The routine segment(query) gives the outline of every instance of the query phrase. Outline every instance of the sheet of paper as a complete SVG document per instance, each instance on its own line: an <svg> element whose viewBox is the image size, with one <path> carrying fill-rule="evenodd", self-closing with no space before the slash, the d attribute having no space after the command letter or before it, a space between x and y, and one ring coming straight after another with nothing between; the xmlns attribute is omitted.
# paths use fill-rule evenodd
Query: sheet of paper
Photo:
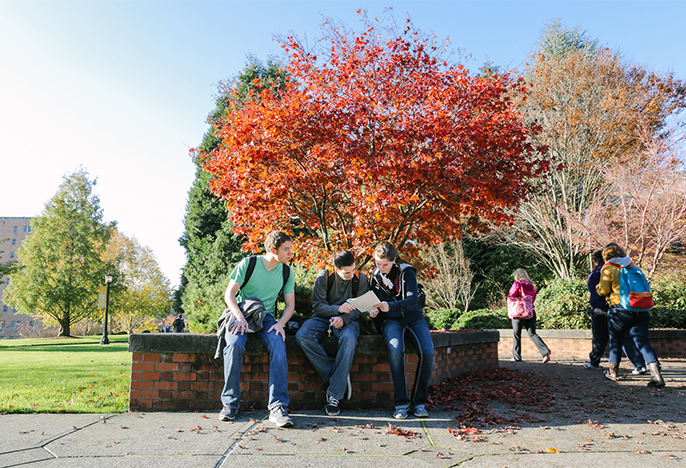
<svg viewBox="0 0 686 468"><path fill-rule="evenodd" d="M356 298L353 298L346 300L351 304L357 309L361 312L367 312L371 310L375 305L381 302L373 291L370 290L363 295Z"/></svg>

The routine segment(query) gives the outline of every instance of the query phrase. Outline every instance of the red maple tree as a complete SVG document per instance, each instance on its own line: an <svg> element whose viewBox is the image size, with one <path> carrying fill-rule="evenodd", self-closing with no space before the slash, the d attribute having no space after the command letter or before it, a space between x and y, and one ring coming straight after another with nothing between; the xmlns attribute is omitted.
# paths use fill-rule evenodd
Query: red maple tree
<svg viewBox="0 0 686 468"><path fill-rule="evenodd" d="M200 155L206 159L205 168L216 176L211 185L212 192L226 201L235 233L246 235L245 249L257 249L267 231L278 228L296 234L294 247L303 261L319 263L338 249L346 248L364 257L377 242L389 240L411 255L416 244L434 244L461 234L463 227L478 228L487 222L501 223L510 221L504 209L515 207L530 189L527 180L547 172L548 164L541 156L542 150L529 145L528 136L537 129L523 121L509 97L525 88L523 82L502 74L489 77L472 76L462 64L451 65L443 58L446 54L433 37L422 34L408 19L401 30L390 19L371 21L360 11L363 29L360 34L326 20L318 49L310 52L300 40L290 35L283 42L290 77L284 89L260 88L255 99L231 105L214 130L223 143L210 154Z"/></svg>

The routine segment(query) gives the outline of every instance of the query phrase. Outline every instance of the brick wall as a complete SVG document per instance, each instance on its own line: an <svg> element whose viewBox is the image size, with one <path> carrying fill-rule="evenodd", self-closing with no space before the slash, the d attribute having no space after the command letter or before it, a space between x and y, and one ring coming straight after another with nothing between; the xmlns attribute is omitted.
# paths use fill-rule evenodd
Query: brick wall
<svg viewBox="0 0 686 468"><path fill-rule="evenodd" d="M129 351L133 352L129 409L133 411L196 410L221 409L220 395L223 385L223 362L213 358L217 340L215 336L187 334L136 334L129 338ZM498 333L494 331L477 332L433 333L435 361L431 383L438 383L444 379L469 371L498 368ZM392 407L393 389L387 355L387 346L380 335L362 335L359 340L355 358L351 370L353 400L341 402L342 408L365 408ZM290 406L294 409L317 409L324 406L326 386L293 339L289 336L287 342ZM258 340L249 340L244 357L241 381L241 404L243 409L266 407L268 396L268 380L269 366L265 346ZM418 357L410 352L407 356L408 383L413 381ZM335 353L336 341L332 337L324 344L328 352Z"/></svg>
<svg viewBox="0 0 686 468"><path fill-rule="evenodd" d="M587 360L592 347L592 335L591 330L537 330L537 333L551 350L553 358L562 359ZM671 330L655 329L650 331L650 341L659 357L665 357L682 358L686 357L686 330ZM502 359L509 359L512 355L512 329L507 329L499 330L500 336L498 347L498 352ZM523 331L521 340L522 350L522 359L527 360L537 360L542 358L526 331Z"/></svg>

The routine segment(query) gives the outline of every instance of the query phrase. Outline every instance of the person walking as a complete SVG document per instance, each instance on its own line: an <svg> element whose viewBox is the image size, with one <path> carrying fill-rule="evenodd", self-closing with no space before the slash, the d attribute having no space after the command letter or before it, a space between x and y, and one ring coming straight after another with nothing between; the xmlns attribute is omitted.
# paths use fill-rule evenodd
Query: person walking
<svg viewBox="0 0 686 468"><path fill-rule="evenodd" d="M587 288L590 294L590 315L592 326L592 349L589 355L589 361L583 364L585 369L599 369L601 359L604 354L609 342L609 337L607 313L609 309L607 302L604 296L600 296L596 291L596 287L599 282L601 269L604 262L602 255L602 250L598 250L592 256L592 264L593 268L587 279ZM623 342L623 347L624 353L632 364L634 368L632 372L634 375L643 374L647 372L645 361L630 336L627 334Z"/></svg>
<svg viewBox="0 0 686 468"><path fill-rule="evenodd" d="M367 277L356 269L356 259L351 252L344 250L334 256L334 268L321 270L315 281L312 293L312 301L313 317L305 321L296 334L296 341L303 350L315 369L328 384L325 410L327 415L336 416L340 414L340 399L351 399L352 389L349 372L352 365L360 331L359 322L362 313L346 300L362 295L368 291L369 285ZM326 336L335 335L338 342L336 357L330 357L324 349L321 342Z"/></svg>
<svg viewBox="0 0 686 468"><path fill-rule="evenodd" d="M182 333L184 330L185 324L183 318L181 314L179 314L172 324L176 333Z"/></svg>
<svg viewBox="0 0 686 468"><path fill-rule="evenodd" d="M529 336L538 349L542 357L542 362L546 363L550 361L551 351L540 337L536 333L536 315L534 306L533 316L528 319L512 319L513 333L513 352L512 361L518 362L522 360L521 355L521 333L523 328L526 328ZM527 296L531 296L531 303L535 305L535 300L537 293L537 289L525 269L519 268L514 273L514 282L509 291L508 297L513 298L517 298Z"/></svg>
<svg viewBox="0 0 686 468"><path fill-rule="evenodd" d="M596 289L599 295L605 296L609 305L608 318L609 344L609 367L605 374L608 379L615 381L619 379L619 366L621 358L621 348L625 335L629 334L646 362L651 376L647 386L659 388L666 385L661 373L656 353L649 341L649 335L650 315L649 311L630 311L621 306L620 294L620 283L621 269L634 267L632 260L628 257L623 249L615 243L611 243L604 248L602 253L605 264L601 267L600 279Z"/></svg>
<svg viewBox="0 0 686 468"><path fill-rule="evenodd" d="M376 305L370 312L376 327L381 330L389 350L389 362L394 388L394 410L393 417L397 419L406 419L409 411L413 411L415 417L424 418L429 416L426 406L428 388L434 361L434 348L429 328L418 301L418 288L415 268L408 264L399 263L399 255L394 245L388 242L383 242L376 247L373 255L376 268L371 274L370 287L382 302ZM412 393L408 395L405 361L406 341L411 342L417 351L419 359L417 365Z"/></svg>
<svg viewBox="0 0 686 468"><path fill-rule="evenodd" d="M292 256L292 242L290 237L283 232L275 231L267 235L264 245L266 253L260 256L244 258L232 272L225 296L228 307L218 322L218 333L220 340L217 357L223 357L225 382L221 395L223 407L217 418L223 421L234 421L240 406L240 378L245 345L250 336L255 336L266 345L269 355L269 421L275 423L277 427L290 427L294 424L288 413L289 397L287 383L286 333L284 327L293 314L295 308L294 273L286 264ZM274 316L275 304L279 294L283 290L285 307L282 317L277 321ZM237 300L237 293L242 302L243 311ZM260 320L255 323L254 316L259 316ZM246 318L250 309L250 323Z"/></svg>

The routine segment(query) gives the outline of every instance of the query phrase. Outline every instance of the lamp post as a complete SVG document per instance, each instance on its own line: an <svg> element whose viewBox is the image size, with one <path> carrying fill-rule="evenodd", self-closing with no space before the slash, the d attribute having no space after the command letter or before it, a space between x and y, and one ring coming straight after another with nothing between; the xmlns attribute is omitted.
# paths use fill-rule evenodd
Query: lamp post
<svg viewBox="0 0 686 468"><path fill-rule="evenodd" d="M109 294L110 286L113 280L113 276L110 272L105 275L106 291L105 310L105 314L103 328L103 333L102 338L100 344L102 345L110 343L108 337L107 333L108 321L108 316Z"/></svg>

